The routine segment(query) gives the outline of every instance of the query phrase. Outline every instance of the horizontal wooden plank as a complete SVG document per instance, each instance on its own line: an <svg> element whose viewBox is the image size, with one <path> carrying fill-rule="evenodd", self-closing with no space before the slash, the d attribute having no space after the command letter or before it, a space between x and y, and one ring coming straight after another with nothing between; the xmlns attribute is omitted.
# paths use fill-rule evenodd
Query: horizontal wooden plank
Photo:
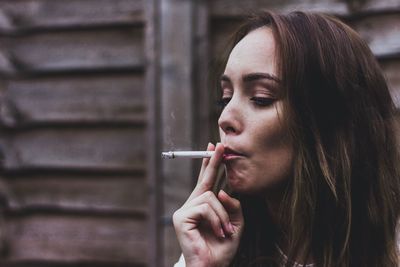
<svg viewBox="0 0 400 267"><path fill-rule="evenodd" d="M124 68L143 68L144 64L144 50L143 27L120 27L115 29L68 31L62 31L31 34L13 37L4 37L0 38L0 73L6 74L20 72L52 72L95 69Z"/></svg>
<svg viewBox="0 0 400 267"><path fill-rule="evenodd" d="M394 58L392 59L383 61L381 64L383 70L389 87L391 91L391 93L397 108L400 109L400 74L399 76L400 70L400 58Z"/></svg>
<svg viewBox="0 0 400 267"><path fill-rule="evenodd" d="M144 78L142 74L121 74L85 75L66 75L54 77L46 77L27 79L12 79L3 83L3 89L0 85L1 95L0 101L3 111L0 115L0 122L9 127L17 127L25 124L62 123L101 123L112 122L145 123Z"/></svg>
<svg viewBox="0 0 400 267"><path fill-rule="evenodd" d="M109 212L147 214L147 185L144 177L134 176L111 175L107 176L95 175L80 175L32 174L30 175L6 177L2 178L0 189L0 194L4 194L8 202L8 206L10 210L20 212L36 210L62 210L70 212L78 211L83 212L105 213Z"/></svg>
<svg viewBox="0 0 400 267"><path fill-rule="evenodd" d="M116 218L80 216L68 216L46 215L34 214L36 215L11 217L6 218L5 226L7 255L3 258L8 261L37 260L56 260L60 262L85 261L132 262L141 263L146 263L147 247L147 229L145 220L137 220L129 218Z"/></svg>
<svg viewBox="0 0 400 267"><path fill-rule="evenodd" d="M145 167L145 132L143 128L99 128L95 127L78 129L72 128L57 128L53 129L41 128L9 133L4 131L0 140L1 149L4 155L3 166L4 170L44 169L69 169L110 170L143 171Z"/></svg>
<svg viewBox="0 0 400 267"><path fill-rule="evenodd" d="M0 31L7 32L36 28L52 28L103 25L139 22L144 22L143 0L69 0L67 5L64 1L44 0L2 0L0 3Z"/></svg>
<svg viewBox="0 0 400 267"><path fill-rule="evenodd" d="M400 1L396 0L378 0L380 1L374 0L367 0L365 1L352 1L348 2L352 5L352 8L353 12L379 12L386 11L399 10L400 8Z"/></svg>
<svg viewBox="0 0 400 267"><path fill-rule="evenodd" d="M299 0L301 1L293 0L286 0L283 2L280 0L272 0L268 1L262 0L251 0L247 1L235 0L236 1L228 0L215 0L210 2L210 10L211 16L218 17L236 17L245 15L253 11L258 11L264 9L272 10L282 12L286 12L296 10L302 10L326 12L341 15L346 15L349 13L347 5L344 1L328 0L321 1Z"/></svg>
<svg viewBox="0 0 400 267"><path fill-rule="evenodd" d="M399 13L387 14L371 14L367 16L364 16L359 19L354 20L349 23L366 41L371 48L375 55L379 56L383 56L400 53L400 11Z"/></svg>

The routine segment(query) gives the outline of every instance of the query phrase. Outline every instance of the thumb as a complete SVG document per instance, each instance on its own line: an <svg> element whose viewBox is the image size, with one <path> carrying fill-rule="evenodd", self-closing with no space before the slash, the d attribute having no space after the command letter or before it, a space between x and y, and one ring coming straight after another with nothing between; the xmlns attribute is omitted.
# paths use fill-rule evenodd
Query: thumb
<svg viewBox="0 0 400 267"><path fill-rule="evenodd" d="M218 194L218 198L226 210L230 218L231 223L236 226L242 226L244 221L243 218L241 205L239 200L236 199L229 196L225 191L221 190L220 190Z"/></svg>

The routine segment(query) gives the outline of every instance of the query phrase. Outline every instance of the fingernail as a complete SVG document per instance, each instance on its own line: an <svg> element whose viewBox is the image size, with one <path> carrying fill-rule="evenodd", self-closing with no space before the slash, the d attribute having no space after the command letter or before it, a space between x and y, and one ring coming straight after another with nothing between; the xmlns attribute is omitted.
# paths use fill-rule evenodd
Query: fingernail
<svg viewBox="0 0 400 267"><path fill-rule="evenodd" d="M226 230L229 235L229 236L233 234L233 229L230 223L227 223L224 225Z"/></svg>
<svg viewBox="0 0 400 267"><path fill-rule="evenodd" d="M232 235L234 233L234 229L232 224L229 222L228 227L228 228Z"/></svg>
<svg viewBox="0 0 400 267"><path fill-rule="evenodd" d="M224 232L222 228L220 228L220 234L222 238L225 238L225 236Z"/></svg>

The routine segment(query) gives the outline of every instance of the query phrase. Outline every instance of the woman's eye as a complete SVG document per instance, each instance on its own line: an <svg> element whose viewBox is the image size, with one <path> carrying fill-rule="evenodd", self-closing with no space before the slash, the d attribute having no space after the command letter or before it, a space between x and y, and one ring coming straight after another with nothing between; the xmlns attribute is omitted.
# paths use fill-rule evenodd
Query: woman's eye
<svg viewBox="0 0 400 267"><path fill-rule="evenodd" d="M230 97L224 97L217 101L217 105L221 108L223 108L228 104L231 99Z"/></svg>
<svg viewBox="0 0 400 267"><path fill-rule="evenodd" d="M271 105L274 101L274 99L273 98L257 97L253 97L249 100L253 101L256 105L261 106L267 106Z"/></svg>

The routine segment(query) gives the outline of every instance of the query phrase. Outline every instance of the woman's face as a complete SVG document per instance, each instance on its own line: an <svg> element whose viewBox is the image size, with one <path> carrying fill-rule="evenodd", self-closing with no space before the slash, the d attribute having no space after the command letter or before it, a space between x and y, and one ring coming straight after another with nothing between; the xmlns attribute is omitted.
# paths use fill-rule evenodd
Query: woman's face
<svg viewBox="0 0 400 267"><path fill-rule="evenodd" d="M282 124L282 101L280 97L279 77L277 77L275 45L271 29L263 26L251 32L240 41L234 48L229 57L224 73L221 78L222 97L221 102L224 108L218 121L221 141L225 148L225 157L224 161L226 168L228 183L234 191L244 193L262 193L281 184L291 175L292 171L293 152L291 143Z"/></svg>

